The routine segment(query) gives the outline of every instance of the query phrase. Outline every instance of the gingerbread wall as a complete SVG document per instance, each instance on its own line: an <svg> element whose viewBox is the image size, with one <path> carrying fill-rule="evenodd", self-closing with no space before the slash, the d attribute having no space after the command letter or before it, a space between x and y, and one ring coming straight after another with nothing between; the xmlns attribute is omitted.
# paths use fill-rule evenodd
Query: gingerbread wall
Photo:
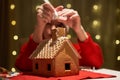
<svg viewBox="0 0 120 80"><path fill-rule="evenodd" d="M78 58L73 52L70 48L70 47L67 46L69 45L64 45L63 50L62 48L60 52L55 58L55 76L66 76L79 74L79 62ZM65 67L66 62L68 64L70 64L70 70L66 70Z"/></svg>
<svg viewBox="0 0 120 80"><path fill-rule="evenodd" d="M36 74L42 76L49 77L50 76L54 76L54 67L53 63L54 63L52 59L41 59L37 60L34 60L33 63L33 70L34 74ZM48 64L51 64L51 70L48 70ZM38 69L36 69L36 64L38 64Z"/></svg>

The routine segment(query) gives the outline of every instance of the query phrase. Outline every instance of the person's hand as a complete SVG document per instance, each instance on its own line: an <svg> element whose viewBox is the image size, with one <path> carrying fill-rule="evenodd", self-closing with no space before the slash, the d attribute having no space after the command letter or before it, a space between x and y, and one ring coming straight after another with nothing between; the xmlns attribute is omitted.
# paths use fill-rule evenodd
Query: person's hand
<svg viewBox="0 0 120 80"><path fill-rule="evenodd" d="M51 22L53 15L54 9L50 4L46 3L42 4L42 5L37 7L37 25L39 26L46 25L46 24Z"/></svg>
<svg viewBox="0 0 120 80"><path fill-rule="evenodd" d="M58 11L58 16L59 14L58 21L59 22L61 22L73 29L76 33L77 29L78 31L81 26L80 17L77 11L76 11L72 9L63 9L62 11Z"/></svg>
<svg viewBox="0 0 120 80"><path fill-rule="evenodd" d="M54 14L54 10L59 11L61 11L63 8L63 6L59 6L55 8L50 4L46 3L42 4L42 5L37 7L37 23L35 27L34 31L32 35L34 41L38 43L43 40L43 32L45 28L48 23L51 23L52 20L54 15L53 12Z"/></svg>
<svg viewBox="0 0 120 80"><path fill-rule="evenodd" d="M77 11L76 11L72 9L64 9L60 11L58 11L59 18L58 16L58 20L57 18L58 22L60 22L66 25L67 26L68 26L73 29L80 41L85 41L88 37L84 29L81 24L80 17Z"/></svg>
<svg viewBox="0 0 120 80"><path fill-rule="evenodd" d="M44 24L51 23L52 18L53 20L54 14L53 15L55 9L57 11L57 12L62 10L63 8L63 6L58 6L55 8L50 4L49 3L46 3L42 4L42 5L37 7L37 20L38 26L40 24Z"/></svg>
<svg viewBox="0 0 120 80"><path fill-rule="evenodd" d="M37 7L37 21L34 31L32 35L34 41L38 43L43 40L43 32L45 28L46 24L51 22L53 15L54 9L50 4L46 3L42 4L42 5Z"/></svg>

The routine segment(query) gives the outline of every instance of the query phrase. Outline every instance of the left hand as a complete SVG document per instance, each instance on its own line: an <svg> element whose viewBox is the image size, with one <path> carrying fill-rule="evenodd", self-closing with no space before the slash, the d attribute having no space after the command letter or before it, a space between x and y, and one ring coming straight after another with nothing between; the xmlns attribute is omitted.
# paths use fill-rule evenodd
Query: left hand
<svg viewBox="0 0 120 80"><path fill-rule="evenodd" d="M59 22L63 23L63 24L68 26L73 29L77 36L80 41L85 41L88 37L88 36L85 31L81 24L80 17L77 11L76 11L72 9L65 9L67 8L63 9L60 11L58 11L58 16L59 16L57 20Z"/></svg>
<svg viewBox="0 0 120 80"><path fill-rule="evenodd" d="M77 11L76 11L72 9L65 9L67 8L64 9L60 11L58 11L58 14L59 16L57 20L59 21L57 22L60 22L68 26L74 30L75 32L80 29L81 26L80 17Z"/></svg>

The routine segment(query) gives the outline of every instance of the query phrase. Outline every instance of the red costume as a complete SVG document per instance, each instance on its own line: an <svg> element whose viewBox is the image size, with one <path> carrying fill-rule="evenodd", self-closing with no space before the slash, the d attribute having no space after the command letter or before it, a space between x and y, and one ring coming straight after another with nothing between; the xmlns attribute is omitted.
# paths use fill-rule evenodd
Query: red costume
<svg viewBox="0 0 120 80"><path fill-rule="evenodd" d="M99 45L94 42L89 34L88 35L88 39L83 42L80 42L78 39L78 44L73 44L73 45L77 50L81 56L82 58L80 60L80 66L88 66L93 67L93 66L97 68L100 68L102 66L103 62L102 52L100 47L99 46ZM32 69L32 62L29 58L29 57L36 48L38 44L39 43L35 43L30 35L29 41L22 46L19 54L15 64L17 68L23 71L31 71Z"/></svg>

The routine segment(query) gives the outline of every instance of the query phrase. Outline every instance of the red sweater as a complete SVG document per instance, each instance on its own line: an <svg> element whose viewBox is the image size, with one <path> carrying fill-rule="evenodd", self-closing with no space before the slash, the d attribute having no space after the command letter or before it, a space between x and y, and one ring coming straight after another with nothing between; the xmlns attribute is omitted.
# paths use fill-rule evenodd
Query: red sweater
<svg viewBox="0 0 120 80"><path fill-rule="evenodd" d="M88 39L83 42L80 42L78 39L78 44L73 44L73 45L79 53L80 54L82 58L79 60L80 64L80 66L87 66L99 68L102 66L103 62L103 58L101 49L98 44L93 41L90 35L88 35ZM18 69L24 71L31 71L32 69L32 62L29 58L29 57L36 48L38 44L39 43L35 43L30 35L29 41L27 43L23 44L23 45L20 50L20 52L16 60L16 63L15 64Z"/></svg>

